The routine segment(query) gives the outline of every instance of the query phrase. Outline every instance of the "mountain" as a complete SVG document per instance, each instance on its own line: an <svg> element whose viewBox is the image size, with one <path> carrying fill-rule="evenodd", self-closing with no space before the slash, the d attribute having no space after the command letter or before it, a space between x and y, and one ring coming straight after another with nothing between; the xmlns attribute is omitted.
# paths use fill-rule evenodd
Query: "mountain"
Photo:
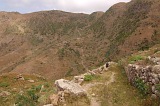
<svg viewBox="0 0 160 106"><path fill-rule="evenodd" d="M25 14L21 14L16 12L0 12L0 55L0 73L11 73L34 74L32 73L38 74L50 79L56 79L67 76L83 73L88 69L92 69L101 65L108 60L117 60L125 56L129 55L138 51L147 49L152 46L160 42L160 25L159 13L160 7L160 0L133 0L128 3L119 3L114 5L108 10L105 13L101 12L95 12L91 14L73 13L66 12L54 10L50 11L44 11Z"/></svg>

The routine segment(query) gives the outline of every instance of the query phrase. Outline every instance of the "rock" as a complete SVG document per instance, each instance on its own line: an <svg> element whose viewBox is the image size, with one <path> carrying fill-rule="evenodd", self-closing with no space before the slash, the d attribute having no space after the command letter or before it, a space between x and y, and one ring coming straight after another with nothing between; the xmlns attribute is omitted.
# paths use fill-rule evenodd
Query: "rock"
<svg viewBox="0 0 160 106"><path fill-rule="evenodd" d="M28 82L34 83L36 81L32 80L28 80Z"/></svg>
<svg viewBox="0 0 160 106"><path fill-rule="evenodd" d="M157 78L155 78L155 83L158 84L159 83L159 79Z"/></svg>
<svg viewBox="0 0 160 106"><path fill-rule="evenodd" d="M152 74L153 79L154 78L158 78L158 74Z"/></svg>
<svg viewBox="0 0 160 106"><path fill-rule="evenodd" d="M64 97L69 97L70 96L70 92L68 90L64 90Z"/></svg>
<svg viewBox="0 0 160 106"><path fill-rule="evenodd" d="M152 98L153 100L158 98L157 97L155 94L152 94L151 96L151 100Z"/></svg>
<svg viewBox="0 0 160 106"><path fill-rule="evenodd" d="M55 81L55 85L56 85L58 90L61 91L67 90L72 94L76 95L77 96L86 95L86 93L84 89L78 84L67 80L61 79Z"/></svg>
<svg viewBox="0 0 160 106"><path fill-rule="evenodd" d="M98 69L94 69L91 71L97 74L100 73L100 70Z"/></svg>
<svg viewBox="0 0 160 106"><path fill-rule="evenodd" d="M12 91L15 91L13 92L17 91L17 88L13 88Z"/></svg>
<svg viewBox="0 0 160 106"><path fill-rule="evenodd" d="M154 57L148 56L148 59L154 63L156 63L156 64L160 62L160 58L158 57Z"/></svg>
<svg viewBox="0 0 160 106"><path fill-rule="evenodd" d="M157 74L160 74L160 65L155 65L153 68L153 72Z"/></svg>
<svg viewBox="0 0 160 106"><path fill-rule="evenodd" d="M92 96L93 97L97 96L93 93Z"/></svg>
<svg viewBox="0 0 160 106"><path fill-rule="evenodd" d="M55 106L52 104L45 104L47 105L42 105L45 106Z"/></svg>
<svg viewBox="0 0 160 106"><path fill-rule="evenodd" d="M82 76L74 76L73 82L80 84L84 81L84 75L80 75Z"/></svg>
<svg viewBox="0 0 160 106"><path fill-rule="evenodd" d="M92 71L89 70L88 73L90 73L92 75L96 75L96 73Z"/></svg>
<svg viewBox="0 0 160 106"><path fill-rule="evenodd" d="M11 95L11 93L7 91L3 91L0 93L0 97L6 97L10 95Z"/></svg>
<svg viewBox="0 0 160 106"><path fill-rule="evenodd" d="M21 95L25 94L23 93L25 92L21 90L19 93Z"/></svg>
<svg viewBox="0 0 160 106"><path fill-rule="evenodd" d="M160 92L156 90L155 93L159 98L160 96Z"/></svg>
<svg viewBox="0 0 160 106"><path fill-rule="evenodd" d="M156 90L154 85L153 87L152 85L151 89L153 93L155 93L155 89Z"/></svg>
<svg viewBox="0 0 160 106"><path fill-rule="evenodd" d="M117 63L112 61L107 63L110 65L108 66L113 65L117 65Z"/></svg>
<svg viewBox="0 0 160 106"><path fill-rule="evenodd" d="M156 84L156 83L155 79L152 79L152 84Z"/></svg>
<svg viewBox="0 0 160 106"><path fill-rule="evenodd" d="M21 80L25 80L23 76L21 75L23 74L18 74L20 75L16 75L18 76L14 79Z"/></svg>
<svg viewBox="0 0 160 106"><path fill-rule="evenodd" d="M65 103L65 98L63 96L59 98L59 102L63 104Z"/></svg>
<svg viewBox="0 0 160 106"><path fill-rule="evenodd" d="M59 98L59 96L54 94L50 96L50 100L52 105L55 106L59 105L58 104Z"/></svg>

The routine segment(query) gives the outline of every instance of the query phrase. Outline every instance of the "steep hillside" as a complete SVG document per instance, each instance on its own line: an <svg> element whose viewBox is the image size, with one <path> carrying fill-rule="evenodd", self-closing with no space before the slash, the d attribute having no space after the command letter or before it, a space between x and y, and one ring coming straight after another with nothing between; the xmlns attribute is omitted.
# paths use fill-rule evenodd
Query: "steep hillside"
<svg viewBox="0 0 160 106"><path fill-rule="evenodd" d="M82 73L89 69L100 66L103 63L108 60L117 60L121 57L131 54L139 50L144 50L157 43L159 43L160 31L159 33L160 28L159 25L160 21L159 17L160 3L158 0L133 0L128 3L119 3L113 6L108 10L105 13L101 12L95 12L91 14L70 13L61 11L44 11L26 14L22 14L14 12L9 13L7 12L0 12L0 26L1 24L0 33L0 73L8 72L13 73L17 73L32 74L34 73L42 75L48 78L55 79L67 76L76 75L74 74Z"/></svg>
<svg viewBox="0 0 160 106"><path fill-rule="evenodd" d="M80 61L80 54L76 47L72 44L70 47L70 41L75 42L72 41L78 38L76 37L80 36L78 33L79 29L84 27L88 24L85 22L88 15L82 14L77 14L69 13L58 11L48 11L44 12L40 12L28 14L11 13L1 12L1 23L2 27L1 34L1 45L0 47L1 51L0 56L1 62L0 64L1 68L1 72L11 72L26 73L30 74L35 73L43 75L49 78L53 77L56 78L62 77L70 74L74 69L76 74L78 70L83 72L83 66L77 61Z"/></svg>
<svg viewBox="0 0 160 106"><path fill-rule="evenodd" d="M106 52L106 57L110 57L112 59L118 59L118 58L132 53L137 51L138 50L143 50L148 48L156 43L159 43L159 39L160 35L159 32L160 28L158 24L160 22L158 16L159 18L158 10L159 12L160 6L159 8L160 2L157 0L132 0L132 1L126 4L124 3L120 3L113 6L94 24L92 29L97 37L99 38L101 35L103 39L104 38L109 39L110 43Z"/></svg>

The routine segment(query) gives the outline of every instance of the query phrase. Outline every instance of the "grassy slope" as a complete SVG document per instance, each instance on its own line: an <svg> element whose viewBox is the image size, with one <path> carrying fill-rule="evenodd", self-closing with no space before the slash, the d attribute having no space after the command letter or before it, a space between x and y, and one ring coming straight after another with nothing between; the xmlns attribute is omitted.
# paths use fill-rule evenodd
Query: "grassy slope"
<svg viewBox="0 0 160 106"><path fill-rule="evenodd" d="M7 91L11 93L11 95L4 97L1 96L0 99L0 106L13 106L13 104L17 102L18 103L23 102L23 106L24 105L28 106L32 104L29 103L33 103L37 105L42 105L47 103L48 102L49 102L48 98L50 94L51 94L56 91L54 91L53 82L45 79L42 78L44 77L39 77L32 75L23 75L23 76L25 80L17 80L15 79L17 75L18 74L5 74L1 76L0 77L0 92L5 91ZM32 97L28 95L27 91L29 91L35 94L33 95L43 99L41 99L40 101L33 102L35 101L29 98ZM26 81L30 79L35 81L36 82L32 83L28 81ZM41 86L44 85L44 89L40 93ZM20 96L20 94L22 91L22 96ZM18 99L19 96L22 99ZM31 102L26 102L29 100ZM24 99L25 98L27 99Z"/></svg>

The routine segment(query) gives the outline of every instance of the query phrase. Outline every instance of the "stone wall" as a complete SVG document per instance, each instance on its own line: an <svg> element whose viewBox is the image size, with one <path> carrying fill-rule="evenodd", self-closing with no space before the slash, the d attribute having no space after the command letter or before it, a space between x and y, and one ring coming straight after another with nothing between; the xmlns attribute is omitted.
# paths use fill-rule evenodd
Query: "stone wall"
<svg viewBox="0 0 160 106"><path fill-rule="evenodd" d="M146 66L142 66L133 64L129 64L125 70L129 81L131 84L135 86L137 84L135 84L137 79L140 79L143 83L149 87L149 94L150 92L152 96L150 97L154 98L158 98L156 97L160 98L160 93L158 89L157 88L157 87L160 83L160 65Z"/></svg>

